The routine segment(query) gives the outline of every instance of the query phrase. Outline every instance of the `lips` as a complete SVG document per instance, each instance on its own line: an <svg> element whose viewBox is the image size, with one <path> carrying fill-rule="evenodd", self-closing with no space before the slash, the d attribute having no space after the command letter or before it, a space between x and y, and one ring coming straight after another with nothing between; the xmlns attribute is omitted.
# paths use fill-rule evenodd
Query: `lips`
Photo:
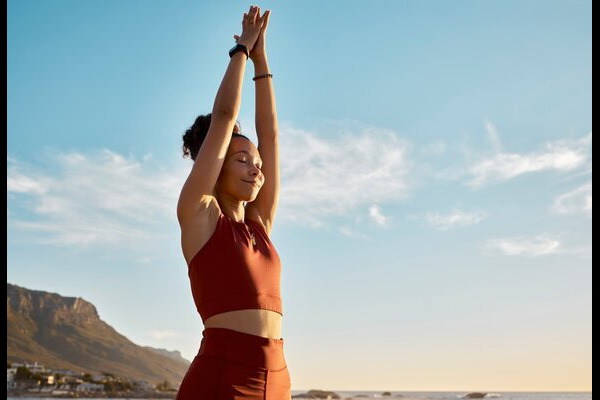
<svg viewBox="0 0 600 400"><path fill-rule="evenodd" d="M251 184L254 186L258 186L257 187L259 186L259 182L257 181L243 181Z"/></svg>

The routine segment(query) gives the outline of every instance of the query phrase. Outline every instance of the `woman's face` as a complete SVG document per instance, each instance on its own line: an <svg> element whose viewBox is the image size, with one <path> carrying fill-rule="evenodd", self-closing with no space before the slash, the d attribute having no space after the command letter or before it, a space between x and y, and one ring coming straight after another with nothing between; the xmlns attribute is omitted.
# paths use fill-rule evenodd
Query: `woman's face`
<svg viewBox="0 0 600 400"><path fill-rule="evenodd" d="M262 160L256 147L247 139L240 137L232 137L224 163L216 187L219 196L230 196L239 201L251 202L255 199L264 183L265 178L261 171L262 165Z"/></svg>

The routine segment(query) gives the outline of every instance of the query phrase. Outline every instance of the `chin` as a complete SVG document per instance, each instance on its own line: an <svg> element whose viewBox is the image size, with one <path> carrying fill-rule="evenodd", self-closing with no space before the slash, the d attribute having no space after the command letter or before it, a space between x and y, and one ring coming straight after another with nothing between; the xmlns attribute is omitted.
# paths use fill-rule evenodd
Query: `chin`
<svg viewBox="0 0 600 400"><path fill-rule="evenodd" d="M250 202L254 201L257 197L259 192L256 192L256 194L251 196L249 199L248 199L244 201Z"/></svg>
<svg viewBox="0 0 600 400"><path fill-rule="evenodd" d="M240 193L238 199L245 202L250 202L252 201L257 197L250 193L245 192L247 193Z"/></svg>

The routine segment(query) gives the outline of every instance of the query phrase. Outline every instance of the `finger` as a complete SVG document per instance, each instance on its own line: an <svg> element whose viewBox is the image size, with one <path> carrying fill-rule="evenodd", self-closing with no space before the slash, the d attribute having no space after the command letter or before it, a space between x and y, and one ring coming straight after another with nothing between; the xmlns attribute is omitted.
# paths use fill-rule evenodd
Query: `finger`
<svg viewBox="0 0 600 400"><path fill-rule="evenodd" d="M250 23L254 23L255 18L254 17L252 13L244 13L244 17L243 22Z"/></svg>
<svg viewBox="0 0 600 400"><path fill-rule="evenodd" d="M268 11L267 10L263 16L261 23L261 29L265 31L268 25L269 16L270 12Z"/></svg>

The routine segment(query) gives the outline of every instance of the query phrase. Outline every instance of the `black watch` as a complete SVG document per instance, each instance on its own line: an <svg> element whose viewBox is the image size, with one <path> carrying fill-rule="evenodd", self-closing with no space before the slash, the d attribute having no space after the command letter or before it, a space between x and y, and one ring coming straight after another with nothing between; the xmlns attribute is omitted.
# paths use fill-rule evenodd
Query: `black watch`
<svg viewBox="0 0 600 400"><path fill-rule="evenodd" d="M237 44L229 50L229 56L232 57L233 55L234 54L239 51L243 51L246 55L248 60L249 56L249 52L246 46L242 44Z"/></svg>

